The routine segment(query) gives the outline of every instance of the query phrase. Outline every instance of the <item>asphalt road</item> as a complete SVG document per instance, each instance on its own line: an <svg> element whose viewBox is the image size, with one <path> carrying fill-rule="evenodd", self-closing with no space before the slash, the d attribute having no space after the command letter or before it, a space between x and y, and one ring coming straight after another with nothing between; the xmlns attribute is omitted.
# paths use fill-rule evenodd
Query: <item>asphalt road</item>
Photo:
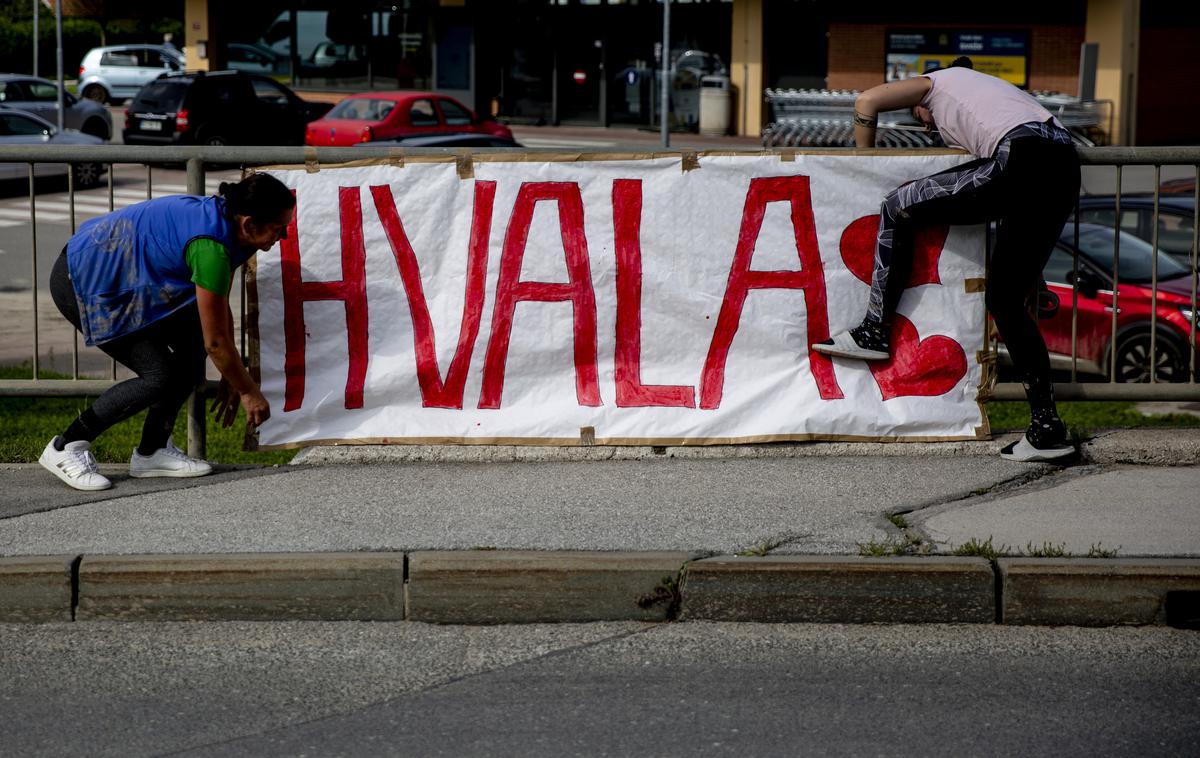
<svg viewBox="0 0 1200 758"><path fill-rule="evenodd" d="M1 743L11 755L162 755L224 756L397 754L430 756L707 755L1195 755L1195 714L1200 711L1200 633L1161 628L1087 629L980 626L877 626L710 624L440 627L407 622L391 624L339 623L108 624L92 623L0 627Z"/></svg>

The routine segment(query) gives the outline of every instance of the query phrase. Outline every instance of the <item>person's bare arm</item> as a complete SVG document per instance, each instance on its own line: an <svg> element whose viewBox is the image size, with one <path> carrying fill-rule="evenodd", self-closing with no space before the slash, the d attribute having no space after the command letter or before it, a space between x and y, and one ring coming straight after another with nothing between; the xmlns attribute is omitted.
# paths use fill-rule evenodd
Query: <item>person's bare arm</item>
<svg viewBox="0 0 1200 758"><path fill-rule="evenodd" d="M221 383L237 395L247 415L248 424L252 427L258 426L270 417L269 403L243 364L237 347L233 327L233 319L228 298L197 286L197 303L206 351L223 378ZM214 407L223 426L232 425L237 406L224 387L218 393L217 401Z"/></svg>
<svg viewBox="0 0 1200 758"><path fill-rule="evenodd" d="M862 148L875 147L875 142L878 114L885 111L914 107L920 104L932 86L931 79L921 76L909 79L886 83L866 90L857 97L854 107L854 129L856 146Z"/></svg>

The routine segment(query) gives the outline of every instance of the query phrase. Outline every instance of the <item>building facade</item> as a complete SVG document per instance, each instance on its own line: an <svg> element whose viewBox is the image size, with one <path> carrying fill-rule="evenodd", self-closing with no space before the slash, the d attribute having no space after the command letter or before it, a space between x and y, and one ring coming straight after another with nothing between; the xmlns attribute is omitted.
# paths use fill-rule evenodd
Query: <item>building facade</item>
<svg viewBox="0 0 1200 758"><path fill-rule="evenodd" d="M1110 141L1119 144L1192 144L1200 142L1200 104L1174 95L1200 76L1200 6L1155 0L1013 0L1000 6L933 0L908 8L872 0L853 4L808 0L673 0L670 9L671 119L677 129L696 127L701 86L730 86L733 132L756 135L771 117L762 97L765 88L859 90L968 53L979 67L1026 88L1077 96L1094 82L1094 97L1114 103ZM661 113L663 6L659 0L269 0L235 6L232 0L185 0L188 61L191 68L256 67L307 91L345 92L386 89L432 89L453 94L478 111L519 123L655 126ZM1094 67L1080 66L1084 43L1094 43Z"/></svg>

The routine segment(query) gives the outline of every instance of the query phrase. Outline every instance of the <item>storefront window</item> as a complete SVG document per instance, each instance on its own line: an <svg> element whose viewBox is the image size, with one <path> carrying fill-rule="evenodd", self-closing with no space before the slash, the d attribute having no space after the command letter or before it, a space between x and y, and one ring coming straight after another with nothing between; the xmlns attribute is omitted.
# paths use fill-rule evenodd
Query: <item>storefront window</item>
<svg viewBox="0 0 1200 758"><path fill-rule="evenodd" d="M341 3L325 0L299 0L295 2L266 2L250 4L244 23L229 31L226 53L228 67L266 74L305 88L348 90L432 88L433 15L437 5L436 0L395 0L391 2Z"/></svg>

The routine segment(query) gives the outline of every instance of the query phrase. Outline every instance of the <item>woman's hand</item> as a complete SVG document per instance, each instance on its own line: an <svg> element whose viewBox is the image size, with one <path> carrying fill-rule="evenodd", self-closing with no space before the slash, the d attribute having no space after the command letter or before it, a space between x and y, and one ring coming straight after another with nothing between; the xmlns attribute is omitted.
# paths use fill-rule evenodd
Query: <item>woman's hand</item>
<svg viewBox="0 0 1200 758"><path fill-rule="evenodd" d="M265 422L270 416L270 408L267 400L257 387L252 392L244 393L240 396L242 406L246 413L248 426L253 429Z"/></svg>
<svg viewBox="0 0 1200 758"><path fill-rule="evenodd" d="M253 428L259 426L270 417L270 410L269 403L257 387L251 391L239 393L234 390L227 380L223 379L219 383L216 396L210 410L222 426L228 428L234 423L239 405L246 411L248 427Z"/></svg>

